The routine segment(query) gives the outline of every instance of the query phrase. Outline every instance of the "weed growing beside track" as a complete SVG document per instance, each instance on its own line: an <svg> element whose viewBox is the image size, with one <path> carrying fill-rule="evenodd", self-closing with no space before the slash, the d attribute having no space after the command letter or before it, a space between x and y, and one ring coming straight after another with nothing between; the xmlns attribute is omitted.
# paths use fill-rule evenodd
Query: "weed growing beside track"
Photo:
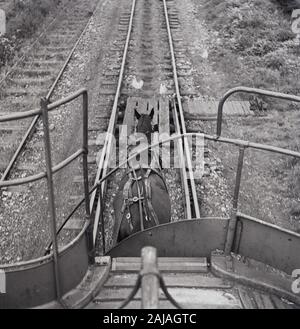
<svg viewBox="0 0 300 329"><path fill-rule="evenodd" d="M44 22L46 16L53 12L61 2L61 0L17 0L6 14L7 18L7 32L5 36L0 37L0 68L7 64L14 58L15 54L21 47L23 40L31 37Z"/></svg>
<svg viewBox="0 0 300 329"><path fill-rule="evenodd" d="M212 28L217 32L217 36L215 45L211 51L218 60L216 62L221 68L226 70L226 74L230 77L228 80L228 88L238 85L244 85L254 87L279 91L286 93L296 94L300 94L299 80L296 72L300 72L299 53L299 45L297 44L296 37L291 28L291 14L286 12L286 7L282 7L277 1L268 0L264 1L254 0L235 0L231 1L213 0L206 4L206 9L208 13L207 20Z"/></svg>
<svg viewBox="0 0 300 329"><path fill-rule="evenodd" d="M233 0L229 1L213 0L209 2L202 2L201 10L210 33L213 37L208 50L210 64L217 73L218 78L223 74L222 89L218 93L223 93L230 88L242 85L298 95L300 94L300 65L299 60L300 46L296 35L292 30L292 10L300 7L300 3L296 1L258 0ZM300 162L294 159L284 159L251 152L245 170L245 190L241 195L242 208L245 212L279 225L300 232ZM268 144L299 151L299 125L300 121L299 104L274 100L269 98L264 98L267 105L266 117L248 118L236 118L224 124L224 135ZM219 151L225 167L233 168L231 175L229 170L225 175L228 180L232 179L236 164L231 153L226 147ZM215 132L214 124L206 123L206 131ZM215 85L210 85L211 89L216 90ZM240 95L248 100L248 96Z"/></svg>

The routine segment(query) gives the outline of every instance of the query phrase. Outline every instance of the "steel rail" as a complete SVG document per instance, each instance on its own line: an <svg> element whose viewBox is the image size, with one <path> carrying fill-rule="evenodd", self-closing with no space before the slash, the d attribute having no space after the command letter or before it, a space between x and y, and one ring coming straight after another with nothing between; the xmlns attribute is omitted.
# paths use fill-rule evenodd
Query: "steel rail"
<svg viewBox="0 0 300 329"><path fill-rule="evenodd" d="M183 184L185 197L186 203L185 212L186 210L186 218L192 218L191 208L191 204L189 191L187 173L185 169L185 163L183 154L184 154L182 142L181 138L180 140L179 138L177 142L179 150L179 151L182 156L180 158L180 165L182 169L181 171L182 175ZM173 113L175 120L175 126L177 131L180 135L180 130L179 132L180 127L179 120L176 112L175 103L175 99L174 102Z"/></svg>
<svg viewBox="0 0 300 329"><path fill-rule="evenodd" d="M1 177L0 182L5 180L9 174L12 168L24 147L29 137L32 133L40 117L40 113L38 113L33 119L30 124L28 128L23 136L21 141L18 146L17 150L14 153L9 163ZM60 80L75 51L78 45L86 31L90 23L93 18L94 13L89 19L83 30L80 35L70 52L55 80L47 94L46 98L49 102L55 88ZM102 0L99 0L95 7L94 14L97 9ZM1 121L2 116L0 116Z"/></svg>
<svg viewBox="0 0 300 329"><path fill-rule="evenodd" d="M163 0L164 10L167 28L169 44L171 54L173 71L174 80L177 100L178 104L179 115L181 124L182 133L185 134L186 130L182 104L179 85L178 80L176 61L174 53L173 41L170 26L168 14L168 8L167 10L166 0ZM200 210L197 195L193 172L192 168L191 157L188 140L185 138L183 138L184 148L189 176L192 194L194 203L193 202L195 213L196 218L200 218ZM186 170L185 165L183 170ZM176 112L176 107L175 110Z"/></svg>
<svg viewBox="0 0 300 329"><path fill-rule="evenodd" d="M95 182L99 180L101 176L105 176L107 172L111 153L112 141L112 137L114 133L115 126L117 118L118 109L118 105L125 68L126 61L132 29L133 21L136 5L136 0L133 0L132 3L130 19L123 54L120 72L118 80L118 83L113 105L112 111L104 144L98 166ZM93 240L94 244L95 244L99 221L101 210L101 205L98 199L95 217L93 235ZM90 208L91 214L93 210L96 198L97 191L95 190L91 197L90 202ZM104 193L104 184L101 187L100 193Z"/></svg>

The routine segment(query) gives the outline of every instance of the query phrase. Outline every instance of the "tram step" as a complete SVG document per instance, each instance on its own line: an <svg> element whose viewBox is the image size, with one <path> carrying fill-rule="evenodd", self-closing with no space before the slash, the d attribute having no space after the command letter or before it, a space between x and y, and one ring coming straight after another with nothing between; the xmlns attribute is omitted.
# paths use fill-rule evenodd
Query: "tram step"
<svg viewBox="0 0 300 329"><path fill-rule="evenodd" d="M187 258L169 257L171 258L165 257L158 257L158 266L160 271L167 271L190 272L207 272L208 268L207 267L207 262L206 258ZM122 257L118 258L114 258L112 261L112 271L139 271L141 268L141 259L137 257Z"/></svg>
<svg viewBox="0 0 300 329"><path fill-rule="evenodd" d="M265 264L249 258L245 259L240 259L237 255L229 257L223 254L212 253L211 260L211 269L213 274L235 280L240 283L244 284L271 294L279 295L300 306L300 297L293 293L292 293L291 289L294 279L289 275L279 270Z"/></svg>
<svg viewBox="0 0 300 329"><path fill-rule="evenodd" d="M251 288L243 287L239 287L238 290L239 294L242 304L245 309L293 309L298 308L296 304L291 303L284 299L271 294L271 295L255 290Z"/></svg>
<svg viewBox="0 0 300 329"><path fill-rule="evenodd" d="M230 282L220 278L213 277L201 275L201 273L166 273L164 271L163 276L165 282L168 287L187 288L192 288L215 289L229 289L233 286ZM137 273L126 273L112 272L110 277L105 284L105 287L121 287L132 287L135 285L137 278Z"/></svg>
<svg viewBox="0 0 300 329"><path fill-rule="evenodd" d="M231 293L224 293L223 291L203 289L187 288L169 288L168 291L176 301L178 303L184 308L191 309L225 309L242 308L239 302ZM100 293L88 307L89 308L103 309L104 308L118 308L129 295L132 290L128 288L116 289L110 288L112 289L102 289ZM163 292L160 289L159 296L159 308L174 308L170 301L167 300ZM139 291L133 300L128 304L126 308L141 308L141 293Z"/></svg>

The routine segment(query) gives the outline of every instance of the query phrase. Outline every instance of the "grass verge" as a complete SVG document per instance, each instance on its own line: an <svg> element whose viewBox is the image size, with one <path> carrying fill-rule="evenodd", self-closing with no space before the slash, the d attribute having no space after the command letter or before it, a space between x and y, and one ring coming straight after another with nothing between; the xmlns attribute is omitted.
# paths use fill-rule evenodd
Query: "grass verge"
<svg viewBox="0 0 300 329"><path fill-rule="evenodd" d="M210 54L216 71L226 74L225 89L240 85L300 95L300 64L299 60L300 44L291 28L292 20L291 13L293 9L300 8L300 1L254 0L212 0L203 4L206 14L206 22L216 38L210 50ZM241 196L241 208L247 213L268 221L300 232L300 161L292 158L282 157L261 152L249 151L245 162L243 186ZM300 151L300 135L299 131L300 119L299 104L279 101L272 99L265 98L269 112L267 117L247 118L228 120L224 125L223 134L228 137L244 139ZM228 146L217 149L224 163L224 167L230 168L224 173L229 182L234 181L234 175L236 167L236 156ZM207 124L208 132L215 132L215 126Z"/></svg>
<svg viewBox="0 0 300 329"><path fill-rule="evenodd" d="M6 13L7 19L7 32L5 36L0 37L0 68L4 66L14 58L15 54L20 48L23 40L31 37L43 22L46 16L58 6L61 0L16 0L10 10Z"/></svg>

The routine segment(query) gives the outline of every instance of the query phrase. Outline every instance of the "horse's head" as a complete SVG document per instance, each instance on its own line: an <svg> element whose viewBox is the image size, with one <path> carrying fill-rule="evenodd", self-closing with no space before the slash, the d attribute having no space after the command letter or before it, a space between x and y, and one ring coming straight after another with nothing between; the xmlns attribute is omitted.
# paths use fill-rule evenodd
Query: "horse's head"
<svg viewBox="0 0 300 329"><path fill-rule="evenodd" d="M152 134L155 130L155 127L152 126L152 122L154 114L154 109L152 109L150 113L151 114L139 114L136 109L135 112L135 117L137 118L138 122L136 127L136 131L137 133L141 133L145 135L147 137L148 143L151 143L151 132Z"/></svg>

